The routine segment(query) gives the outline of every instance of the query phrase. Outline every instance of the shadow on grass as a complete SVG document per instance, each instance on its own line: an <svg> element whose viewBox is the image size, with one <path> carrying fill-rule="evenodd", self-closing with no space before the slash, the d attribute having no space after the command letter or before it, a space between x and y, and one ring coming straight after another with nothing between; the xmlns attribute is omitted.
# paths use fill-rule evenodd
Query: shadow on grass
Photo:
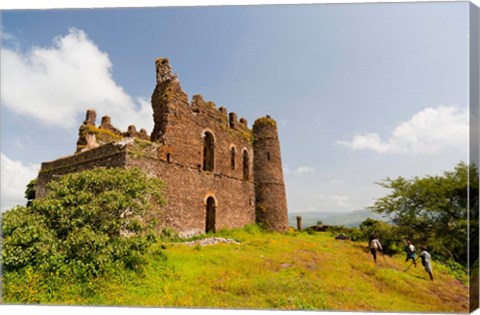
<svg viewBox="0 0 480 315"><path fill-rule="evenodd" d="M359 249L365 253L370 254L370 250L367 246L356 243L352 242L354 243L351 243L354 248L358 248Z"/></svg>

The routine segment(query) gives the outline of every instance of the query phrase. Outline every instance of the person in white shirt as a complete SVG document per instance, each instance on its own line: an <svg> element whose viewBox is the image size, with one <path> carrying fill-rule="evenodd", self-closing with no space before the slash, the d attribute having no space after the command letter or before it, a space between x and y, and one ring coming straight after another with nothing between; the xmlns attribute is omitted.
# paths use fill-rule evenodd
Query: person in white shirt
<svg viewBox="0 0 480 315"><path fill-rule="evenodd" d="M424 247L421 247L422 252L420 253L419 257L421 257L422 261L422 265L425 267L425 271L429 274L431 281L433 281L432 266L431 261L431 256L426 247L422 246Z"/></svg>
<svg viewBox="0 0 480 315"><path fill-rule="evenodd" d="M371 235L369 245L370 250L374 259L375 264L376 263L377 253L378 250L382 250L383 251L381 244L378 239L376 235Z"/></svg>

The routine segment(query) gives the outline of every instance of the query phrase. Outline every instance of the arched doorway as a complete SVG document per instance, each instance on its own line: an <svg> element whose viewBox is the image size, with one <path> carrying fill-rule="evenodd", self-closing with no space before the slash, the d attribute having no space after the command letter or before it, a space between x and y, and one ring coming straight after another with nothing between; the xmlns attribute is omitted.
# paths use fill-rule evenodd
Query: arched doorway
<svg viewBox="0 0 480 315"><path fill-rule="evenodd" d="M205 229L206 233L211 232L215 232L216 206L215 199L211 196L207 198L206 205L206 227Z"/></svg>

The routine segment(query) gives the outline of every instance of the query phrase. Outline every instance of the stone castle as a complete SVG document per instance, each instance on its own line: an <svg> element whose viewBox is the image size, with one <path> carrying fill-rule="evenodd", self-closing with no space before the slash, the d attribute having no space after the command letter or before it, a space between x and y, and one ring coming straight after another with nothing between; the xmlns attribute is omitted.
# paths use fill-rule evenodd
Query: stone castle
<svg viewBox="0 0 480 315"><path fill-rule="evenodd" d="M288 229L286 197L276 122L268 116L257 119L250 130L244 118L237 119L237 115L232 112L228 114L224 107L217 108L213 102L206 101L199 95L195 95L190 103L167 59L160 58L156 60L156 85L151 100L153 110L154 128L150 137L144 129L137 131L134 125L128 127L128 131L122 132L113 126L108 116L103 117L99 126L95 126L96 112L88 109L85 120L80 127L76 153L70 156L43 163L38 177L36 197L40 198L46 195L46 186L49 181L64 174L100 167L116 167L125 168L138 167L150 175L160 177L166 184L165 195L167 202L163 209L163 226L169 227L183 235L193 235L226 228L240 227L257 222L271 230L282 231Z"/></svg>

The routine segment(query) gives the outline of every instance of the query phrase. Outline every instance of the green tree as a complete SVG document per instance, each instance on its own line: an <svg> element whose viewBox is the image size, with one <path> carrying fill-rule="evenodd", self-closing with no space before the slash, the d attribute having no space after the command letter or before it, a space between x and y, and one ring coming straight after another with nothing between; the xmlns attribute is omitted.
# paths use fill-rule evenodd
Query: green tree
<svg viewBox="0 0 480 315"><path fill-rule="evenodd" d="M49 184L47 197L33 200L28 207L18 206L4 213L2 225L4 235L2 257L5 270L15 270L29 265L55 268L61 265L74 265L83 270L86 275L99 273L106 264L114 261L121 262L127 267L135 267L139 260L140 254L148 244L149 235L160 222L164 184L157 178L149 177L137 168L127 170L115 168L116 169L96 169L65 175ZM27 191L33 186L31 182Z"/></svg>
<svg viewBox="0 0 480 315"><path fill-rule="evenodd" d="M27 185L27 187L25 193L25 197L27 200L27 207L30 206L35 198L36 192L37 179L32 179Z"/></svg>
<svg viewBox="0 0 480 315"><path fill-rule="evenodd" d="M370 209L375 212L389 216L393 223L399 227L401 235L413 240L418 244L426 245L438 255L448 257L466 266L468 249L466 245L467 240L468 220L467 213L472 206L478 208L478 169L461 162L456 166L454 171L445 172L440 176L416 177L412 179L406 179L402 177L395 179L388 178L378 183L383 187L391 190L390 194L377 200ZM473 200L473 204L468 203Z"/></svg>
<svg viewBox="0 0 480 315"><path fill-rule="evenodd" d="M383 252L390 255L401 251L399 245L401 241L401 238L398 227L392 225L386 222L368 218L362 222L359 226L363 240L369 240L371 235L376 235L382 244Z"/></svg>

